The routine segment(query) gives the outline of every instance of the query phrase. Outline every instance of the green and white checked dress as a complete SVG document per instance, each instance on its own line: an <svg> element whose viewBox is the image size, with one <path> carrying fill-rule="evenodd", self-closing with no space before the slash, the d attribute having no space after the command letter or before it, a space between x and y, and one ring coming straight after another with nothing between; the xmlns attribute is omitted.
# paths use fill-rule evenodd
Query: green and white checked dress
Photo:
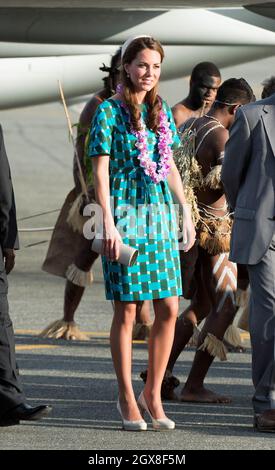
<svg viewBox="0 0 275 470"><path fill-rule="evenodd" d="M110 192L115 224L121 235L124 243L137 248L139 253L136 264L130 268L117 262L111 262L102 257L106 294L106 298L110 300L131 301L158 299L181 295L181 279L177 235L177 226L172 198L167 181L156 184L144 172L140 166L137 157L139 150L135 147L136 137L131 133L129 117L127 112L119 100L108 99L99 105L91 126L88 153L88 157L96 157L106 155L110 155ZM168 117L173 136L172 148L176 148L180 143L171 111L167 104L163 101L163 108ZM159 158L156 135L148 129L148 146L151 158L157 162ZM146 105L142 105L142 119L146 120Z"/></svg>

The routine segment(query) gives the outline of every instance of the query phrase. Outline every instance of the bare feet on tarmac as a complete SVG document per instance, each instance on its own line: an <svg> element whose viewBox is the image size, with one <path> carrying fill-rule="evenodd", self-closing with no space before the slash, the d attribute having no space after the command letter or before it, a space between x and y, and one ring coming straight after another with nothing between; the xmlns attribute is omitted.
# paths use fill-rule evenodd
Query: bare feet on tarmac
<svg viewBox="0 0 275 470"><path fill-rule="evenodd" d="M229 403L232 401L231 398L224 396L220 395L202 387L203 388L197 389L187 389L183 388L181 392L179 397L179 401L184 402L210 403Z"/></svg>

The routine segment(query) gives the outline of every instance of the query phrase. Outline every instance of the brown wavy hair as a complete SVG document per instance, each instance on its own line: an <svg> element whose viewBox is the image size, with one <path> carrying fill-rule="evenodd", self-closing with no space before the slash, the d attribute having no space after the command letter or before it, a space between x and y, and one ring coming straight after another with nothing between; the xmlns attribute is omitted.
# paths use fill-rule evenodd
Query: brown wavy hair
<svg viewBox="0 0 275 470"><path fill-rule="evenodd" d="M164 56L164 52L160 42L151 37L141 37L132 41L127 48L123 56L122 61L121 81L123 85L123 92L124 98L129 110L131 118L131 124L135 130L140 130L139 123L140 115L141 115L139 107L134 96L134 86L127 74L124 67L125 64L130 64L136 57L138 53L145 49L150 49L159 52L162 63ZM158 94L158 86L156 85L153 89L148 92L145 97L145 101L148 105L148 116L146 124L148 128L156 132L159 125L159 114L161 107L161 100Z"/></svg>

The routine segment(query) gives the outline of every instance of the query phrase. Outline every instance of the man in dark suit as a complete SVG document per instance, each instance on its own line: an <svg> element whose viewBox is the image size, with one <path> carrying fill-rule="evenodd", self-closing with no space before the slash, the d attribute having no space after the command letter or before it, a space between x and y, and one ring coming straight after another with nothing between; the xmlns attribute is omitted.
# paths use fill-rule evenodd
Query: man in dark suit
<svg viewBox="0 0 275 470"><path fill-rule="evenodd" d="M2 129L0 125L0 426L19 424L20 420L37 420L44 416L48 415L51 410L51 406L43 405L33 407L27 404L21 386L18 373L15 356L14 335L12 323L9 314L7 295L8 289L7 275L13 269L15 261L15 254L14 250L18 248L17 228L15 203L10 171L9 165L5 149Z"/></svg>
<svg viewBox="0 0 275 470"><path fill-rule="evenodd" d="M259 431L270 432L275 432L275 189L275 93L270 97L242 107L237 112L235 121L231 129L229 141L226 146L222 174L222 180L229 203L234 212L234 220L231 239L230 259L238 263L247 265L251 289L250 320L249 318L252 349L252 374L255 391L253 398L253 403L255 415L254 425Z"/></svg>

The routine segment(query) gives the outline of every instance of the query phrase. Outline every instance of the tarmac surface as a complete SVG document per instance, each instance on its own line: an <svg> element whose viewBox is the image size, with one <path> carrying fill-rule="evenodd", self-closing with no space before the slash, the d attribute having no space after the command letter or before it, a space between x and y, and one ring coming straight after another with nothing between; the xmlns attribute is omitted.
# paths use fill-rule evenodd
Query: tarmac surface
<svg viewBox="0 0 275 470"><path fill-rule="evenodd" d="M51 231L20 232L21 248L17 255L16 266L9 278L10 286L9 298L11 315L16 333L17 357L25 392L31 404L52 404L54 408L50 416L40 421L0 429L0 449L125 450L179 450L200 449L204 450L275 449L274 435L254 432L252 426L253 417L251 399L253 391L250 366L251 360L249 344L246 339L247 351L241 354L228 353L228 362L215 361L210 370L206 382L208 387L218 392L232 397L232 403L225 405L208 405L165 402L167 415L176 421L176 430L172 432L154 432L150 424L148 432L138 433L122 432L119 416L116 410L117 386L110 354L108 337L112 316L112 306L105 299L100 260L96 262L94 271L95 281L87 290L75 317L83 331L89 332L92 339L88 342L71 342L40 339L36 336L48 323L62 317L64 279L45 274L41 268L50 237ZM36 217L26 218L42 212L55 211L60 208L67 193L72 188L72 151L62 107L56 103L32 108L1 112L0 120L3 127L7 150L11 166L16 196L19 228L48 227L54 225L58 211ZM137 396L143 387L139 375L140 371L146 368L147 345L144 341L133 344L133 380ZM188 374L195 351L188 348L180 357L174 371L183 385ZM77 121L77 115L72 113L73 122Z"/></svg>

